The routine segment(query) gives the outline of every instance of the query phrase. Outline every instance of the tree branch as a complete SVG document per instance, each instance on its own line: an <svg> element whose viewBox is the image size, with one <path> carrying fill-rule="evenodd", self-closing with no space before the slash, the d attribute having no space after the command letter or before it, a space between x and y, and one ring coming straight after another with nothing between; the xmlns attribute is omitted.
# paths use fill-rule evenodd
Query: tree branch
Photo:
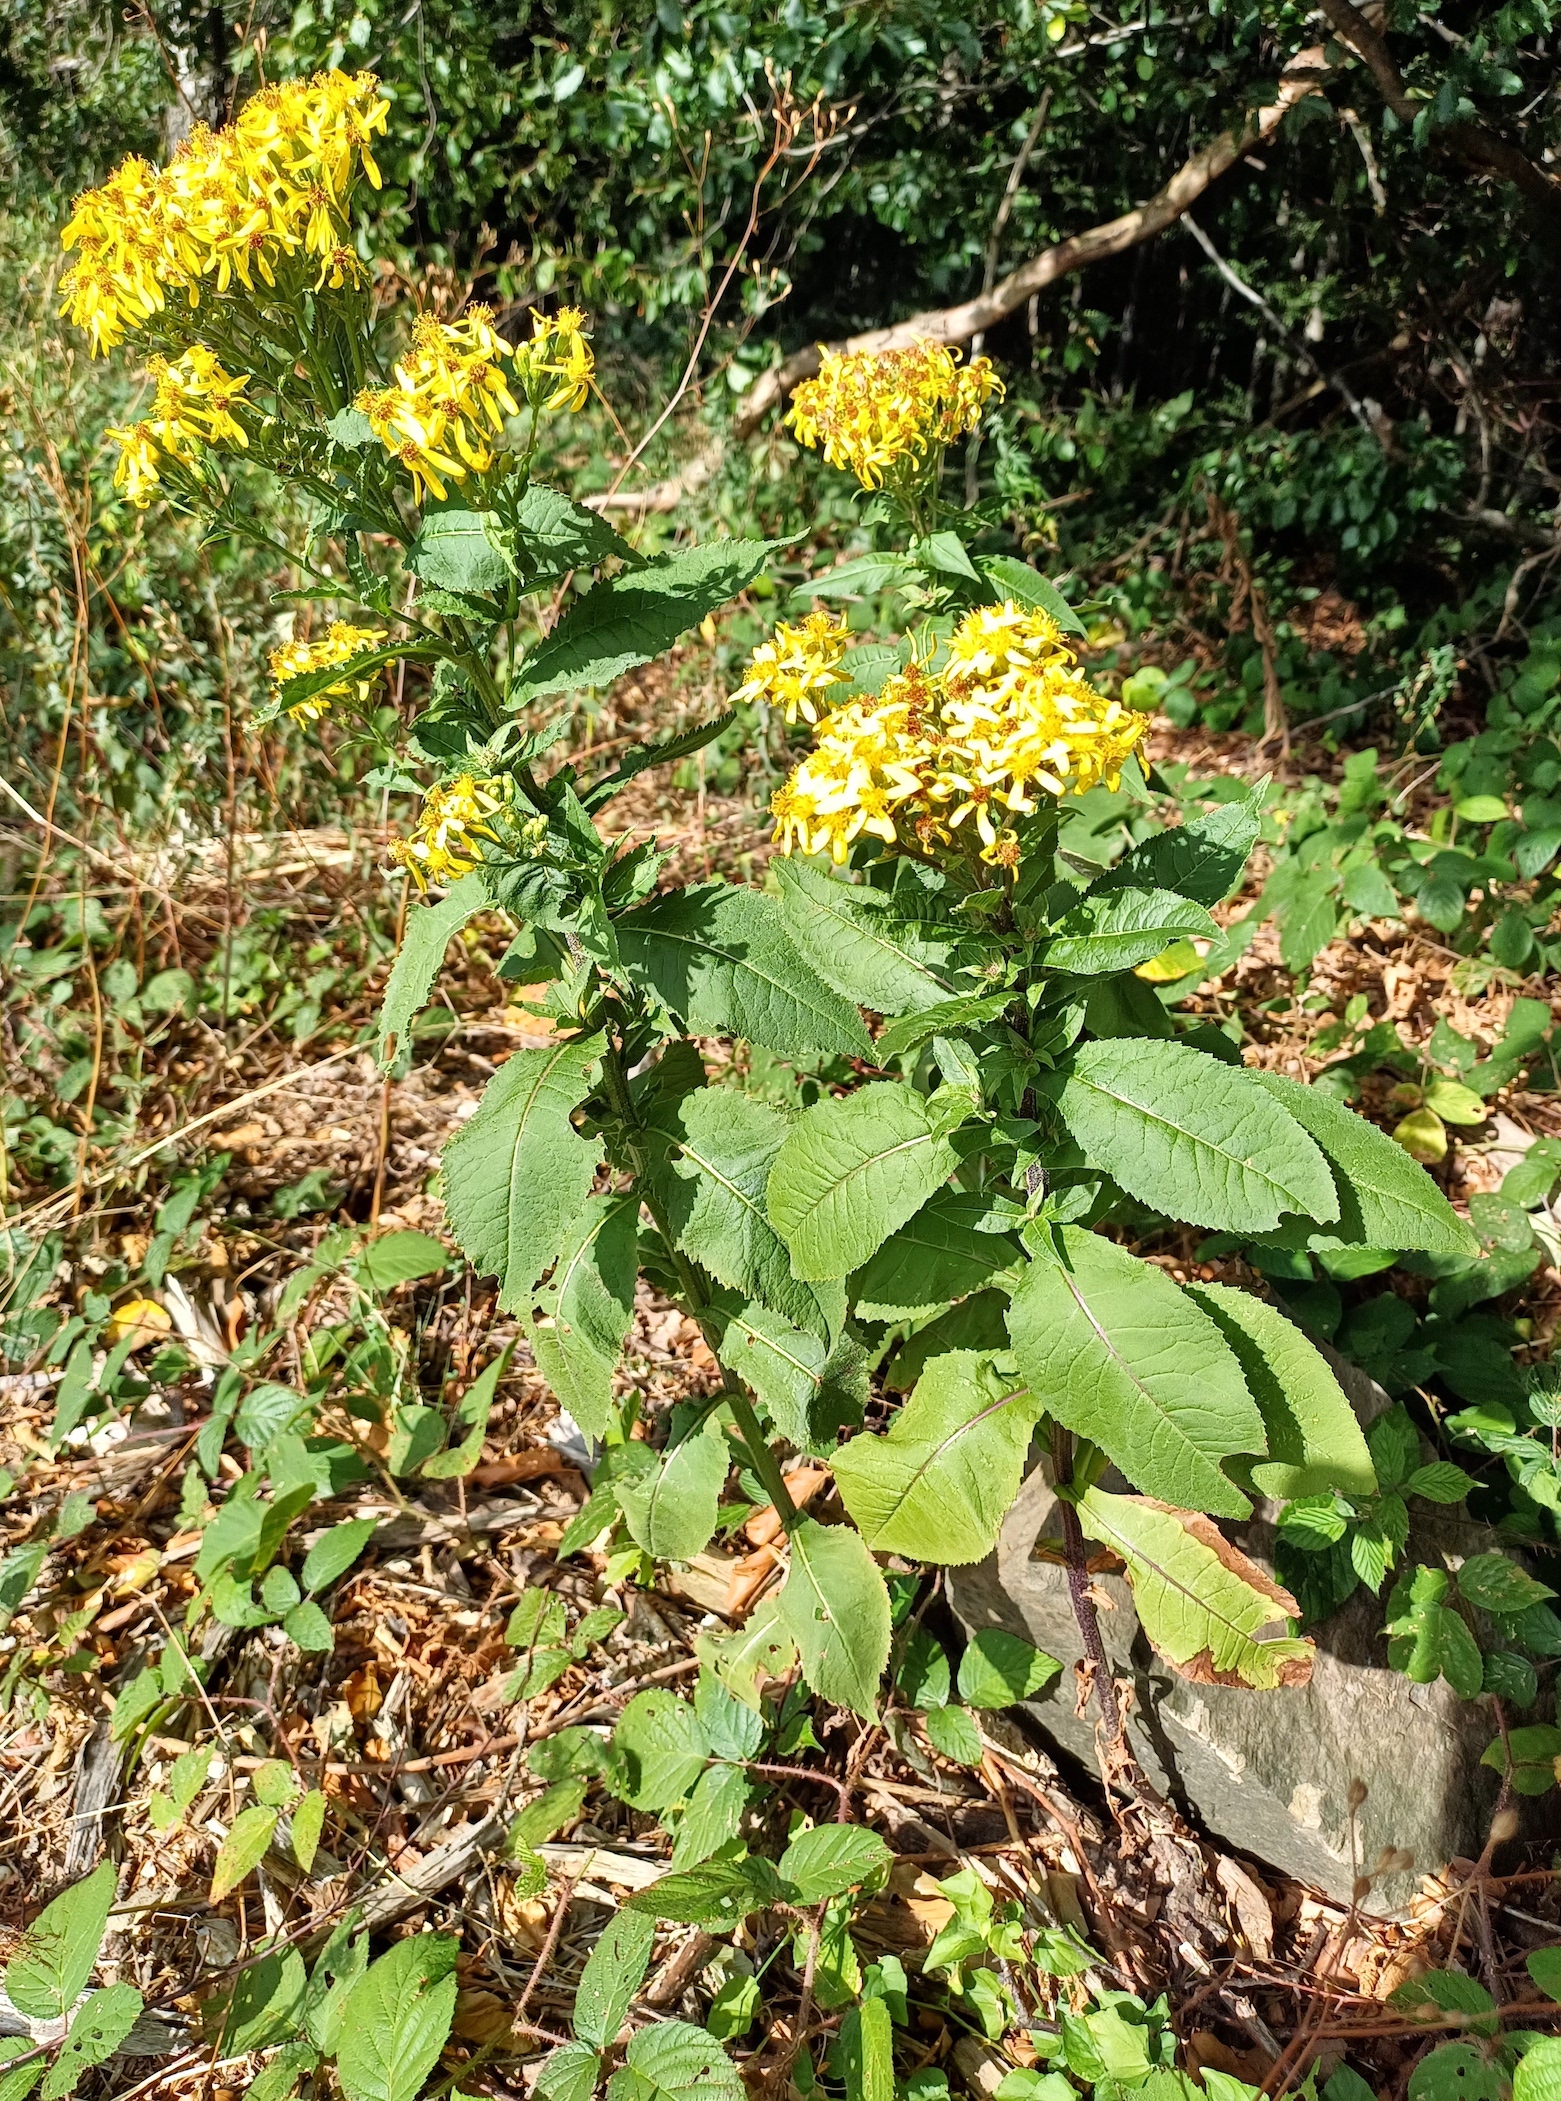
<svg viewBox="0 0 1561 2101"><path fill-rule="evenodd" d="M1188 159L1151 199L1125 214L1052 245L975 298L947 309L924 312L897 324L858 335L832 346L809 345L757 380L744 399L734 424L738 439L749 437L767 413L819 369L821 349L880 352L927 339L949 344L966 342L997 324L1043 290L1091 264L1125 252L1165 231L1247 152L1273 135L1295 104L1318 91L1336 71L1321 44L1299 52L1283 70L1274 102L1255 112L1239 130L1226 130ZM717 471L724 444L717 438L683 471L640 493L624 491L586 499L591 508L669 513Z"/></svg>
<svg viewBox="0 0 1561 2101"><path fill-rule="evenodd" d="M1461 120L1431 129L1428 142L1476 171L1509 180L1531 202L1561 222L1561 182L1557 182L1513 144L1477 121ZM1370 72L1387 107L1404 126L1412 126L1427 105L1412 98L1383 36L1350 0L1321 0L1322 10L1340 39L1354 50Z"/></svg>

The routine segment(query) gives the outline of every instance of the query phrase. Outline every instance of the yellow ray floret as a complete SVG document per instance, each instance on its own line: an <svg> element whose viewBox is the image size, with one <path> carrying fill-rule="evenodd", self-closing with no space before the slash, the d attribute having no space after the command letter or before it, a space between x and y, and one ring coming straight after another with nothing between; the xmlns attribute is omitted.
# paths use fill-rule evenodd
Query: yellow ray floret
<svg viewBox="0 0 1561 2101"><path fill-rule="evenodd" d="M825 696L835 688L850 682L846 673L839 669L840 659L852 643L847 622L816 611L798 624L778 623L773 639L760 645L749 660L747 680L729 696L734 704L763 703L783 711L786 722L794 722L799 715L810 724L817 723L826 706Z"/></svg>
<svg viewBox="0 0 1561 2101"><path fill-rule="evenodd" d="M512 795L512 784L503 776L481 777L465 774L427 791L420 816L409 838L391 843L390 859L409 871L421 890L431 882L447 884L470 872L482 858L482 843L498 841L492 820L506 809Z"/></svg>
<svg viewBox="0 0 1561 2101"><path fill-rule="evenodd" d="M335 621L323 638L311 641L290 641L270 651L269 671L277 692L290 680L337 665L344 665L381 645L384 638L379 632ZM291 719L302 722L313 721L326 713L334 700L354 699L365 705L380 675L378 667L366 674L354 675L324 687L286 710Z"/></svg>
<svg viewBox="0 0 1561 2101"><path fill-rule="evenodd" d="M362 273L347 243L349 195L360 171L377 187L380 179L369 142L385 128L389 106L373 74L335 71L260 89L230 126L218 131L198 125L163 170L131 156L98 188L78 197L61 240L77 258L62 280L62 311L89 334L93 355L105 353L164 309L168 291L183 291L192 307L199 305L203 288L275 286L278 265L301 250L320 259L319 285L361 282Z"/></svg>
<svg viewBox="0 0 1561 2101"><path fill-rule="evenodd" d="M945 663L934 673L916 662L887 681L879 694L850 700L818 722L813 748L774 798L775 837L784 852L828 853L840 864L863 832L898 848L921 852L960 846L967 825L988 864L1013 868L1019 860L1019 840L1009 820L1036 811L1038 794L1056 798L1118 783L1122 766L1144 736L1148 719L1095 689L1082 675L1050 616L1009 602L968 613L950 638Z"/></svg>
<svg viewBox="0 0 1561 2101"><path fill-rule="evenodd" d="M981 357L961 366L958 351L924 339L906 348L876 354L822 352L819 374L795 389L787 419L802 444L822 452L830 465L854 473L864 489L876 489L907 476L918 477L953 439L976 429L987 402L1005 391L988 359Z"/></svg>

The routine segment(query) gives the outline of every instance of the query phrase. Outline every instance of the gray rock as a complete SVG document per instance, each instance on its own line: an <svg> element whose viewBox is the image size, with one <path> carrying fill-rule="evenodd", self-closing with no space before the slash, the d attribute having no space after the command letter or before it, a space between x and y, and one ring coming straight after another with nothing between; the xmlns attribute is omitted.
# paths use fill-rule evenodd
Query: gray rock
<svg viewBox="0 0 1561 2101"><path fill-rule="evenodd" d="M1309 1686L1262 1692L1187 1683L1153 1653L1139 1626L1125 1578L1104 1574L1092 1586L1112 1607L1098 1616L1113 1675L1134 1685L1131 1740L1146 1774L1220 1839L1347 1905L1358 1874L1371 1874L1388 1848L1414 1859L1377 1875L1362 1908L1392 1914L1407 1905L1421 1875L1438 1871L1455 1857L1476 1858L1485 1844L1499 1783L1479 1762L1495 1731L1484 1704L1465 1703L1444 1682L1418 1687L1387 1666L1381 1600L1362 1589L1314 1634L1318 1650ZM1060 1564L1032 1556L1037 1538L1059 1539L1055 1497L1042 1469L1034 1470L1006 1518L996 1551L983 1563L947 1572L948 1600L967 1632L994 1625L1025 1636L1066 1668L1026 1710L1049 1738L1093 1768L1096 1708L1076 1717L1074 1665L1083 1650ZM1412 1535L1406 1559L1461 1558L1491 1545L1488 1531L1436 1512ZM1364 1421L1391 1404L1383 1390L1356 1368L1334 1359L1342 1384ZM1232 1533L1242 1549L1271 1570L1272 1525L1262 1513ZM1347 1796L1358 1779L1368 1792L1352 1828ZM1545 1804L1515 1799L1514 1808L1537 1821L1546 1815Z"/></svg>

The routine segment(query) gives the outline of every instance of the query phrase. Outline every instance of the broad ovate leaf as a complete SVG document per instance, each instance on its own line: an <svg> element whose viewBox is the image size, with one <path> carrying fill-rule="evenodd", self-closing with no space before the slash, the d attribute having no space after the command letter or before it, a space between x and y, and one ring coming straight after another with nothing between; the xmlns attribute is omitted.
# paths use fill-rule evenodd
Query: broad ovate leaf
<svg viewBox="0 0 1561 2101"><path fill-rule="evenodd" d="M459 1243L478 1273L501 1278L500 1309L517 1312L543 1270L554 1261L590 1190L602 1148L577 1134L569 1118L587 1090L588 1074L601 1052L603 1039L598 1035L517 1051L490 1082L475 1113L446 1144L442 1164L446 1211Z"/></svg>
<svg viewBox="0 0 1561 2101"><path fill-rule="evenodd" d="M731 1463L725 1438L716 1427L707 1427L685 1438L653 1469L617 1480L615 1487L627 1527L638 1545L655 1560L688 1561L705 1549L716 1527L718 1499Z"/></svg>
<svg viewBox="0 0 1561 2101"><path fill-rule="evenodd" d="M1032 1261L1014 1296L1008 1322L1020 1372L1039 1406L1066 1427L1098 1444L1136 1487L1172 1502L1230 1517L1246 1516L1251 1505L1221 1467L1232 1456L1265 1452L1264 1426L1237 1359L1214 1322L1163 1271L1088 1231L1062 1226L1056 1235L1061 1259Z"/></svg>
<svg viewBox="0 0 1561 2101"><path fill-rule="evenodd" d="M1252 1468L1252 1481L1263 1495L1286 1500L1334 1490L1348 1497L1375 1495L1378 1486L1367 1443L1354 1412L1328 1364L1299 1328L1272 1305L1231 1287L1212 1283L1189 1285L1188 1294L1215 1323L1239 1361L1247 1385L1262 1415L1267 1437L1268 1459Z"/></svg>
<svg viewBox="0 0 1561 2101"><path fill-rule="evenodd" d="M858 1435L835 1454L834 1467L844 1504L871 1549L938 1563L961 1564L980 1560L994 1545L1002 1520L1019 1490L1032 1431L1041 1406L1022 1383L998 1376L989 1357L976 1352L953 1352L931 1360L886 1436Z"/></svg>
<svg viewBox="0 0 1561 2101"><path fill-rule="evenodd" d="M116 1869L106 1860L91 1875L67 1889L49 1903L24 1934L4 1973L5 1990L18 2011L36 2021L54 2021L65 2017L76 2003L95 1965L116 1891Z"/></svg>
<svg viewBox="0 0 1561 2101"><path fill-rule="evenodd" d="M459 1944L450 1936L420 1933L401 1941L370 1966L352 1987L344 2007L336 2070L347 2101L414 2101L436 2063L451 2029L458 1989L455 1963Z"/></svg>
<svg viewBox="0 0 1561 2101"><path fill-rule="evenodd" d="M771 1168L767 1188L768 1217L789 1246L794 1274L805 1279L840 1279L861 1265L941 1187L957 1165L957 1156L935 1107L913 1088L893 1081L865 1086L846 1096L818 1101L792 1127Z"/></svg>
<svg viewBox="0 0 1561 2101"><path fill-rule="evenodd" d="M961 986L948 965L953 943L932 929L901 917L887 895L834 877L811 863L782 857L773 864L780 883L783 915L794 943L828 985L850 1002L893 1017L947 1002Z"/></svg>
<svg viewBox="0 0 1561 2101"><path fill-rule="evenodd" d="M1300 1616L1296 1601L1251 1560L1225 1540L1209 1518L1144 1497L1112 1495L1093 1487L1078 1502L1082 1530L1115 1552L1125 1564L1139 1619L1152 1646L1184 1677L1199 1683L1267 1689L1305 1684L1310 1678L1315 1647L1311 1640L1264 1631Z"/></svg>
<svg viewBox="0 0 1561 2101"><path fill-rule="evenodd" d="M990 1198L952 1188L940 1190L897 1230L851 1278L848 1289L857 1312L868 1320L895 1320L927 1314L978 1289L1019 1257L1019 1246L1010 1236L984 1230L991 1211Z"/></svg>
<svg viewBox="0 0 1561 2101"><path fill-rule="evenodd" d="M1231 1232L1264 1233L1273 1230L1283 1212L1299 1212L1326 1225L1339 1217L1339 1203L1327 1161L1306 1131L1266 1089L1259 1077L1176 1042L1127 1038L1088 1043L1076 1052L1054 1096L1064 1125L1090 1161L1130 1194L1168 1216Z"/></svg>
<svg viewBox="0 0 1561 2101"><path fill-rule="evenodd" d="M874 1719L879 1683L888 1657L891 1633L889 1596L881 1574L860 1534L844 1526L825 1526L804 1515L789 1533L790 1565L777 1601L779 1620L796 1644L807 1685L820 1697Z"/></svg>
<svg viewBox="0 0 1561 2101"><path fill-rule="evenodd" d="M827 984L794 944L776 901L752 889L722 882L666 892L616 921L617 942L626 969L691 1032L739 1036L786 1057L835 1052L869 1058L872 1045L855 1007Z"/></svg>
<svg viewBox="0 0 1561 2101"><path fill-rule="evenodd" d="M1144 890L1120 887L1090 892L1060 920L1046 944L1045 960L1048 968L1077 975L1095 975L1135 968L1161 953L1176 940L1197 935L1212 938L1220 931L1206 910L1196 902L1167 890Z"/></svg>

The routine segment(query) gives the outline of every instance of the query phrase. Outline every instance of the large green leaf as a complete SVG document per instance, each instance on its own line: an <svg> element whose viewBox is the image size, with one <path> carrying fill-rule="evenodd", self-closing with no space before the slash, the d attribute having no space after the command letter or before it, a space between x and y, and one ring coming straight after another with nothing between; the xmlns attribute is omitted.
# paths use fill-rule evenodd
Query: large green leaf
<svg viewBox="0 0 1561 2101"><path fill-rule="evenodd" d="M1091 892L1065 914L1046 943L1046 968L1078 975L1096 975L1133 968L1153 957L1178 939L1196 935L1214 937L1220 930L1202 905L1165 889L1140 889L1120 886Z"/></svg>
<svg viewBox="0 0 1561 2101"><path fill-rule="evenodd" d="M438 2059L451 2028L458 1988L455 1964L459 1944L447 1935L419 1934L400 1941L368 1968L351 1988L344 2006L336 2069L340 2084L349 2101L414 2101Z"/></svg>
<svg viewBox="0 0 1561 2101"><path fill-rule="evenodd" d="M736 1035L787 1057L830 1051L870 1058L871 1041L854 1006L827 985L792 943L776 901L743 886L713 883L665 893L615 922L624 967L693 1032Z"/></svg>
<svg viewBox="0 0 1561 2101"><path fill-rule="evenodd" d="M734 1088L700 1088L668 1107L661 1127L672 1141L671 1175L663 1178L663 1203L679 1247L736 1292L752 1297L796 1326L827 1340L838 1330L844 1309L841 1287L810 1284L793 1277L789 1252L769 1219L764 1202L770 1170L792 1125L784 1115Z"/></svg>
<svg viewBox="0 0 1561 2101"><path fill-rule="evenodd" d="M796 1122L774 1160L767 1186L767 1213L789 1247L794 1273L809 1279L843 1278L866 1261L895 1230L911 1218L952 1173L958 1158L935 1109L913 1088L893 1081L866 1086L844 1097L819 1100Z"/></svg>
<svg viewBox="0 0 1561 2101"><path fill-rule="evenodd" d="M1136 1487L1174 1504L1232 1517L1248 1515L1250 1503L1220 1468L1227 1457L1264 1452L1263 1420L1245 1385L1239 1362L1210 1318L1158 1268L1086 1230L1058 1228L1063 1262L1035 1260L1014 1294L1009 1324L1020 1372L1040 1405L1067 1428L1099 1445Z"/></svg>
<svg viewBox="0 0 1561 2101"><path fill-rule="evenodd" d="M988 1554L1021 1484L1030 1438L1042 1405L1021 1385L997 1375L989 1358L975 1352L959 1352L932 1359L885 1437L859 1436L835 1453L834 1469L844 1503L871 1549L938 1563L970 1563Z"/></svg>
<svg viewBox="0 0 1561 2101"><path fill-rule="evenodd" d="M653 1812L663 1809L689 1792L703 1769L709 1754L708 1742L692 1705L665 1688L655 1687L636 1694L623 1709L611 1737L609 1783L615 1793L633 1808Z"/></svg>
<svg viewBox="0 0 1561 2101"><path fill-rule="evenodd" d="M637 2030L627 2046L623 2067L612 2075L606 2088L607 2101L744 2101L744 2088L736 2068L716 2039L702 2029L680 2020L654 2022Z"/></svg>
<svg viewBox="0 0 1561 2101"><path fill-rule="evenodd" d="M591 568L613 556L634 564L640 559L631 546L603 516L557 490L539 483L528 484L513 512L513 530L504 544L513 551L515 570L523 590L537 590L572 570Z"/></svg>
<svg viewBox="0 0 1561 2101"><path fill-rule="evenodd" d="M748 1384L762 1401L779 1433L799 1449L822 1456L831 1452L841 1429L861 1422L868 1391L866 1356L861 1344L846 1334L833 1341L804 1330L755 1301L746 1304L719 1303L711 1310L724 1322L718 1353L722 1362Z"/></svg>
<svg viewBox="0 0 1561 2101"><path fill-rule="evenodd" d="M558 1400L588 1436L601 1438L611 1418L612 1378L632 1319L638 1268L638 1195L603 1193L590 1197L568 1233L550 1282L539 1295L530 1340L537 1364Z"/></svg>
<svg viewBox="0 0 1561 2101"><path fill-rule="evenodd" d="M1229 1544L1206 1517L1141 1497L1113 1495L1092 1487L1077 1505L1083 1530L1118 1554L1125 1563L1139 1619L1152 1646L1184 1676L1196 1682L1261 1688L1305 1684L1311 1675L1314 1643L1287 1634L1259 1640L1263 1628L1298 1617L1298 1604L1254 1563Z"/></svg>
<svg viewBox="0 0 1561 2101"><path fill-rule="evenodd" d="M1120 1039L1083 1045L1054 1094L1063 1123L1089 1159L1134 1197L1171 1217L1227 1231L1261 1233L1273 1229L1283 1211L1297 1211L1327 1224L1340 1215L1328 1162L1300 1125L1272 1098L1258 1077L1175 1042Z"/></svg>
<svg viewBox="0 0 1561 2101"><path fill-rule="evenodd" d="M954 943L924 926L902 918L888 895L834 878L812 863L782 857L773 864L781 884L781 902L787 928L798 948L828 984L847 999L880 1014L895 1016L945 1003L961 987L948 966Z"/></svg>
<svg viewBox="0 0 1561 2101"><path fill-rule="evenodd" d="M984 578L1000 596L1016 600L1019 604L1048 612L1063 632L1084 638L1088 631L1076 611L1049 580L1013 555L978 555L976 565Z"/></svg>
<svg viewBox="0 0 1561 2101"><path fill-rule="evenodd" d="M1353 1410L1326 1361L1296 1325L1274 1307L1243 1291L1213 1283L1189 1285L1187 1294L1213 1318L1240 1363L1248 1387L1261 1412L1267 1435L1268 1459L1252 1468L1252 1479L1260 1494L1285 1500L1334 1490L1346 1496L1374 1496L1378 1485L1366 1441Z"/></svg>
<svg viewBox="0 0 1561 2101"><path fill-rule="evenodd" d="M981 1230L992 1209L989 1198L953 1188L940 1190L850 1278L848 1289L856 1310L868 1320L894 1320L919 1316L967 1295L1017 1259L1021 1250L1010 1235Z"/></svg>
<svg viewBox="0 0 1561 2101"><path fill-rule="evenodd" d="M40 2094L40 2101L60 2101L73 2092L85 2072L109 2059L120 2047L143 2012L142 1994L127 1982L119 1982L94 1991L75 2014L66 2041L47 2072Z"/></svg>
<svg viewBox="0 0 1561 2101"><path fill-rule="evenodd" d="M777 1601L779 1619L797 1645L806 1684L819 1696L874 1720L878 1687L888 1657L891 1633L889 1596L881 1574L860 1534L844 1526L826 1527L804 1515L789 1533L790 1567Z"/></svg>
<svg viewBox="0 0 1561 2101"><path fill-rule="evenodd" d="M1263 1072L1252 1075L1312 1137L1334 1169L1340 1205L1338 1240L1380 1249L1475 1256L1481 1246L1472 1228L1456 1214L1430 1175L1400 1145L1324 1091L1275 1073Z"/></svg>
<svg viewBox="0 0 1561 2101"><path fill-rule="evenodd" d="M715 1428L705 1428L686 1438L663 1458L657 1469L618 1479L615 1486L626 1524L637 1544L656 1560L687 1561L704 1550L716 1528L718 1499L731 1463L724 1436Z"/></svg>
<svg viewBox="0 0 1561 2101"><path fill-rule="evenodd" d="M380 1010L376 1039L376 1058L384 1068L404 1046L407 1030L427 1001L450 940L486 901L479 874L474 870L457 880L444 898L434 903L417 905L410 910Z"/></svg>
<svg viewBox="0 0 1561 2101"><path fill-rule="evenodd" d="M556 1257L589 1192L601 1151L599 1141L587 1141L574 1130L569 1116L586 1091L587 1076L604 1042L598 1034L516 1052L488 1085L475 1114L447 1141L442 1163L446 1210L457 1240L478 1272L500 1277L499 1307L518 1312L539 1275Z"/></svg>
<svg viewBox="0 0 1561 2101"><path fill-rule="evenodd" d="M1261 813L1268 783L1259 781L1242 800L1219 805L1212 811L1178 827L1157 833L1136 847L1096 884L1097 893L1108 888L1129 887L1170 890L1208 907L1220 902L1237 886L1260 831Z"/></svg>
<svg viewBox="0 0 1561 2101"><path fill-rule="evenodd" d="M885 1878L895 1856L880 1835L859 1825L835 1823L807 1829L790 1842L778 1864L781 1877L792 1886L791 1901L807 1907L837 1897L873 1878Z"/></svg>
<svg viewBox="0 0 1561 2101"><path fill-rule="evenodd" d="M627 670L661 655L677 638L752 582L780 542L736 540L715 542L655 558L643 566L597 584L570 608L549 635L529 652L510 691L511 706L520 707L545 694L581 687L607 685Z"/></svg>
<svg viewBox="0 0 1561 2101"><path fill-rule="evenodd" d="M67 2017L93 1971L115 1895L117 1878L113 1863L105 1861L86 1879L71 1886L47 1905L23 1936L4 1973L5 1990L18 2011L34 2020L51 2021Z"/></svg>
<svg viewBox="0 0 1561 2101"><path fill-rule="evenodd" d="M501 522L495 513L454 509L429 512L423 517L408 555L408 566L429 586L470 595L490 594L508 584L512 566L503 547Z"/></svg>

